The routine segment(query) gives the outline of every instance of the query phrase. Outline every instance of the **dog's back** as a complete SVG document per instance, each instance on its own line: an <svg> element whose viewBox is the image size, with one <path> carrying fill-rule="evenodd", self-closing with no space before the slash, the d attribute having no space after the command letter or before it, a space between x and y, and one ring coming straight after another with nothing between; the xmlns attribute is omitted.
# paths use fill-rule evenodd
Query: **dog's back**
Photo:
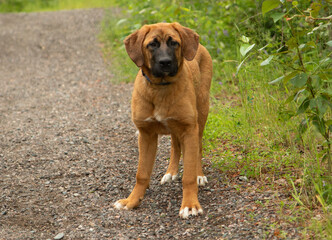
<svg viewBox="0 0 332 240"><path fill-rule="evenodd" d="M207 117L209 110L209 94L211 83L213 68L212 59L209 53L205 47L200 44L197 51L195 58L191 61L185 61L185 63L190 69L192 73L195 87L196 95L196 99L198 114L198 120L200 128L200 132L203 132L204 127Z"/></svg>

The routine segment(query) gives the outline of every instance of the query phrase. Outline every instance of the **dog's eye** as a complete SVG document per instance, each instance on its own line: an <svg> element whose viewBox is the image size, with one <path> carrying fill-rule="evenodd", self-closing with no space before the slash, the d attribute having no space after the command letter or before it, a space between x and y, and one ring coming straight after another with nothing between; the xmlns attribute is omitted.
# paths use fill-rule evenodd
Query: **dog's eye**
<svg viewBox="0 0 332 240"><path fill-rule="evenodd" d="M179 45L180 44L171 37L169 37L167 41L167 45L170 47L175 47Z"/></svg>
<svg viewBox="0 0 332 240"><path fill-rule="evenodd" d="M177 41L171 40L170 42L170 46L174 47L178 46L179 43Z"/></svg>
<svg viewBox="0 0 332 240"><path fill-rule="evenodd" d="M155 48L159 47L159 43L156 41L154 41L150 43L149 42L148 47Z"/></svg>

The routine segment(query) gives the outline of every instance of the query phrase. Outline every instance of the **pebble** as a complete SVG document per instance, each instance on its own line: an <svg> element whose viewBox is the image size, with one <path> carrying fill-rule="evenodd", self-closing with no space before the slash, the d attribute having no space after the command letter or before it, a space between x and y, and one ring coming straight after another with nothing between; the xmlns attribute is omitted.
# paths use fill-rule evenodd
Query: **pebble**
<svg viewBox="0 0 332 240"><path fill-rule="evenodd" d="M287 185L287 181L284 179L279 179L276 181L274 182L277 183L279 185L283 186Z"/></svg>
<svg viewBox="0 0 332 240"><path fill-rule="evenodd" d="M59 240L63 238L64 237L64 233L61 233L57 234L54 238L54 240Z"/></svg>
<svg viewBox="0 0 332 240"><path fill-rule="evenodd" d="M246 176L239 176L239 180L244 181L246 181L247 183L248 179Z"/></svg>

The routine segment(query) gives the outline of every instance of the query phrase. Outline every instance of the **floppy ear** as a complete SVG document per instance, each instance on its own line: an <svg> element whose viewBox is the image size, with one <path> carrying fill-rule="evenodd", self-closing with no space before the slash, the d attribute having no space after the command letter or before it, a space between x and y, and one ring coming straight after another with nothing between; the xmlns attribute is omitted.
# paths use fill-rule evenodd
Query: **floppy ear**
<svg viewBox="0 0 332 240"><path fill-rule="evenodd" d="M142 50L142 44L144 40L146 35L149 31L149 29L147 26L143 26L142 28L136 31L128 36L124 39L124 43L126 48L126 50L129 56L132 60L138 67L142 67L144 63L144 56Z"/></svg>
<svg viewBox="0 0 332 240"><path fill-rule="evenodd" d="M172 23L173 27L177 30L179 34L181 39L182 45L181 47L183 56L189 61L193 60L196 54L199 44L199 35L191 29L184 27L178 23Z"/></svg>

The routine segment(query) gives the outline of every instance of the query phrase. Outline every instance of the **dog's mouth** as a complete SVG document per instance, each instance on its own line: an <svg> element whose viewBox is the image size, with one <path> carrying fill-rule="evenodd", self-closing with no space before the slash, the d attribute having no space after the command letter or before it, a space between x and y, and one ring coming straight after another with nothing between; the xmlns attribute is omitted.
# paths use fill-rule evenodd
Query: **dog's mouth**
<svg viewBox="0 0 332 240"><path fill-rule="evenodd" d="M173 72L167 72L167 76L173 77L174 76L177 74L177 70Z"/></svg>
<svg viewBox="0 0 332 240"><path fill-rule="evenodd" d="M168 77L166 76L172 77L176 75L178 71L178 67L177 64L173 64L170 66L165 67L161 67L158 65L153 65L152 69L152 73L155 77L159 78L164 77Z"/></svg>
<svg viewBox="0 0 332 240"><path fill-rule="evenodd" d="M177 73L177 71L152 71L153 76L158 77L156 78L161 78L169 76L170 77L172 77L176 75Z"/></svg>
<svg viewBox="0 0 332 240"><path fill-rule="evenodd" d="M176 70L170 71L172 70L162 70L162 72L164 75L165 76L175 76L177 72Z"/></svg>

